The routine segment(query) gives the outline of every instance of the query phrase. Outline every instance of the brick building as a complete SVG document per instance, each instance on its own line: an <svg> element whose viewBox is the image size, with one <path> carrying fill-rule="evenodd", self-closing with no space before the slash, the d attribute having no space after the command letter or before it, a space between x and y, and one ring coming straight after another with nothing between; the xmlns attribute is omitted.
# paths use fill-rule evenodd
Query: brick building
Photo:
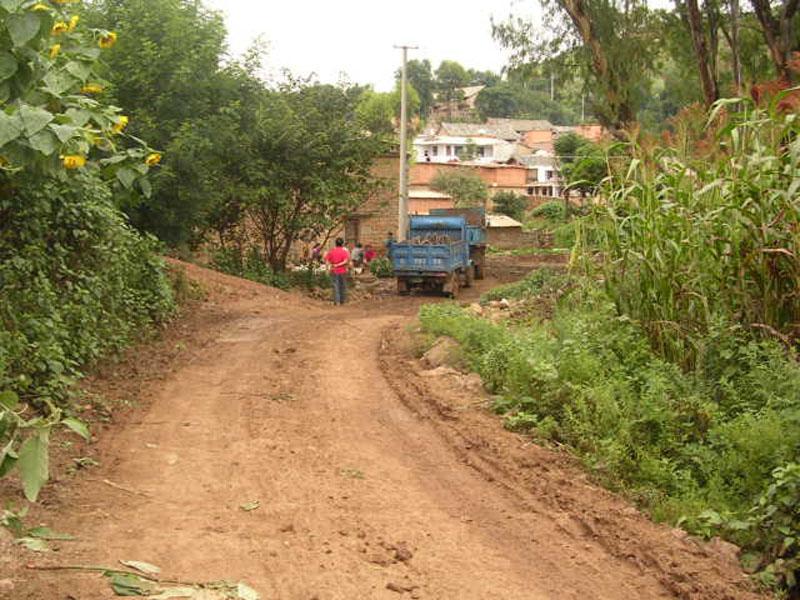
<svg viewBox="0 0 800 600"><path fill-rule="evenodd" d="M363 205L345 220L343 235L347 243L353 243L372 244L377 250L381 249L389 231L396 235L398 226L399 196L398 184L399 164L399 154L380 156L375 162L372 169L373 174L382 180L383 184L379 190L366 199Z"/></svg>

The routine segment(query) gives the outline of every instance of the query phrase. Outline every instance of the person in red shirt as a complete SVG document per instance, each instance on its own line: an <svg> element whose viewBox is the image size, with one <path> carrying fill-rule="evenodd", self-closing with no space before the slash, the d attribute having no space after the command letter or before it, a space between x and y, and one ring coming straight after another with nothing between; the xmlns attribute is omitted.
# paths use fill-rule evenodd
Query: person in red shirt
<svg viewBox="0 0 800 600"><path fill-rule="evenodd" d="M368 244L365 248L364 256L364 260L367 265L373 261L377 256L376 252L372 246Z"/></svg>
<svg viewBox="0 0 800 600"><path fill-rule="evenodd" d="M350 253L344 246L344 240L338 237L335 241L335 247L327 252L324 258L325 262L329 265L332 279L334 295L334 304L339 305L344 304L346 300L346 280L350 258Z"/></svg>

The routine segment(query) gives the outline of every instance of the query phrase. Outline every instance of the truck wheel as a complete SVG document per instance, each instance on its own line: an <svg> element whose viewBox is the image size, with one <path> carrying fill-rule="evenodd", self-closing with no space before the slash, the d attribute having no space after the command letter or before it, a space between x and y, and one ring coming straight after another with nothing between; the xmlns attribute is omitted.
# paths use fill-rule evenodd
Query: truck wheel
<svg viewBox="0 0 800 600"><path fill-rule="evenodd" d="M405 280L397 278L397 289L398 295L408 295L409 291L408 284Z"/></svg>
<svg viewBox="0 0 800 600"><path fill-rule="evenodd" d="M448 279L448 281L444 284L443 289L445 296L450 298L455 299L458 293L458 291L460 276L458 272L453 272Z"/></svg>
<svg viewBox="0 0 800 600"><path fill-rule="evenodd" d="M469 266L466 270L464 276L464 288L468 288L473 286L474 280L475 271L473 267Z"/></svg>

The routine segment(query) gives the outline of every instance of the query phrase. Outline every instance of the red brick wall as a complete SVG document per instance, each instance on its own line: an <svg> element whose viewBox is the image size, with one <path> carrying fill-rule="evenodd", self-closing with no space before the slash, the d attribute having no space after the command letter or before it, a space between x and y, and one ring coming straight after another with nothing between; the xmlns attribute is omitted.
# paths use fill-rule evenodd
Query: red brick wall
<svg viewBox="0 0 800 600"><path fill-rule="evenodd" d="M399 155L379 157L374 164L372 170L374 175L383 179L384 184L378 192L365 199L364 203L350 218L358 221L358 239L346 241L373 245L379 252L383 247L383 243L387 236L387 232L391 231L396 235L398 224L399 194L398 188L399 172Z"/></svg>

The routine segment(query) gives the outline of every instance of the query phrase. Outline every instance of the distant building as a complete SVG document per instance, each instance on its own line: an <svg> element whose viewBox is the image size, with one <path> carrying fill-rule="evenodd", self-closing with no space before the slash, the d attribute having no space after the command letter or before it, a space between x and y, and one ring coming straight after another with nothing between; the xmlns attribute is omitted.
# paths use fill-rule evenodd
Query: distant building
<svg viewBox="0 0 800 600"><path fill-rule="evenodd" d="M456 119L466 119L473 118L477 115L476 106L477 97L486 86L482 85L459 88L460 98L448 101L437 98L431 110L429 117L431 121L438 121Z"/></svg>

